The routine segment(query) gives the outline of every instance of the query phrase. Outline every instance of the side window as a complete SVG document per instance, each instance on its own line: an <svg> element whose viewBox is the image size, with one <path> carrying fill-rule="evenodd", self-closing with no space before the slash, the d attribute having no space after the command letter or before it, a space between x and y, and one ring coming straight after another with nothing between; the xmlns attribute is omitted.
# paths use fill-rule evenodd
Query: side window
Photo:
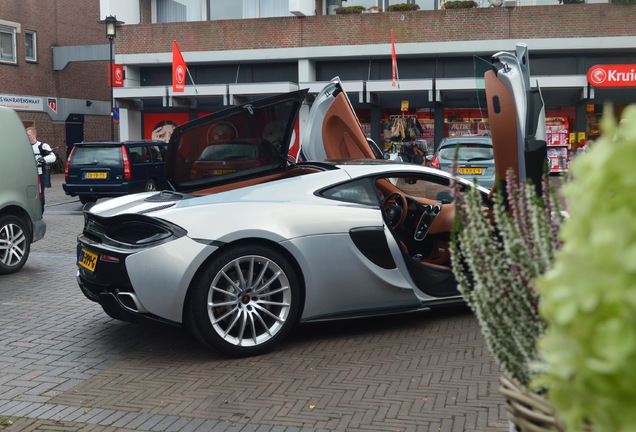
<svg viewBox="0 0 636 432"><path fill-rule="evenodd" d="M149 145L151 155L152 155L154 162L164 162L165 160L165 146L151 145L150 147Z"/></svg>
<svg viewBox="0 0 636 432"><path fill-rule="evenodd" d="M344 183L322 191L321 195L326 198L369 205L378 205L378 199L371 182L367 179L363 179L350 182Z"/></svg>
<svg viewBox="0 0 636 432"><path fill-rule="evenodd" d="M397 189L403 193L414 198L419 198L436 201L443 203L448 203L452 202L452 191L449 185L442 184L425 177L390 177L392 178L378 179L377 184L383 196Z"/></svg>
<svg viewBox="0 0 636 432"><path fill-rule="evenodd" d="M144 164L152 162L151 158L150 153L147 146L142 145L137 146L132 146L128 147L128 151L130 159L131 164Z"/></svg>

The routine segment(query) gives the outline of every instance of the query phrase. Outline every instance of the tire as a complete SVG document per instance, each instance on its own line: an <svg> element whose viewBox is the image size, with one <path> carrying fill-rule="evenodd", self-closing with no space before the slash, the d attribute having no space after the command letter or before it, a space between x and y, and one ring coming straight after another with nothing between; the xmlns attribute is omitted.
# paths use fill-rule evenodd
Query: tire
<svg viewBox="0 0 636 432"><path fill-rule="evenodd" d="M31 234L25 221L14 215L2 215L0 218L0 274L8 274L15 273L23 267L27 260L30 252L31 239Z"/></svg>
<svg viewBox="0 0 636 432"><path fill-rule="evenodd" d="M209 263L201 275L193 283L191 292L186 303L186 324L195 337L204 344L232 357L244 357L258 355L269 351L281 341L297 323L301 304L302 293L296 272L286 259L278 252L268 247L257 245L241 245L223 252Z"/></svg>
<svg viewBox="0 0 636 432"><path fill-rule="evenodd" d="M155 191L158 189L157 184L157 183L155 180L149 179L146 184L144 190L147 192L151 191Z"/></svg>
<svg viewBox="0 0 636 432"><path fill-rule="evenodd" d="M95 202L96 200L96 198L94 196L90 195L79 195L79 199L82 204L86 204L90 202Z"/></svg>

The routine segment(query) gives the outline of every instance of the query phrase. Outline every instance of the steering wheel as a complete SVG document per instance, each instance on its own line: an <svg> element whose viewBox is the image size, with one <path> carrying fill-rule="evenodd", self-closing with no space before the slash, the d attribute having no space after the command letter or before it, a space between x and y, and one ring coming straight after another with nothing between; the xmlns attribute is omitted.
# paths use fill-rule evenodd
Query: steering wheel
<svg viewBox="0 0 636 432"><path fill-rule="evenodd" d="M386 212L390 227L396 229L400 227L405 222L407 213L407 201L405 196L397 192L393 192L384 199L383 206Z"/></svg>

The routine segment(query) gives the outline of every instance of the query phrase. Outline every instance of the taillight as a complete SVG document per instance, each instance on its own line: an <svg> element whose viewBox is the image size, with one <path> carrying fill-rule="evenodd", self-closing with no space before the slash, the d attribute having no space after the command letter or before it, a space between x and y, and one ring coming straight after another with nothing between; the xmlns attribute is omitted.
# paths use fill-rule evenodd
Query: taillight
<svg viewBox="0 0 636 432"><path fill-rule="evenodd" d="M441 169L438 153L436 153L433 157L430 162L430 166L434 168Z"/></svg>
<svg viewBox="0 0 636 432"><path fill-rule="evenodd" d="M123 162L124 172L124 178L126 179L130 179L132 178L130 162L127 153L126 147L122 145L121 149L122 149Z"/></svg>
<svg viewBox="0 0 636 432"><path fill-rule="evenodd" d="M67 182L68 181L69 173L70 162L75 150L75 147L73 147L70 152L65 165L65 182Z"/></svg>

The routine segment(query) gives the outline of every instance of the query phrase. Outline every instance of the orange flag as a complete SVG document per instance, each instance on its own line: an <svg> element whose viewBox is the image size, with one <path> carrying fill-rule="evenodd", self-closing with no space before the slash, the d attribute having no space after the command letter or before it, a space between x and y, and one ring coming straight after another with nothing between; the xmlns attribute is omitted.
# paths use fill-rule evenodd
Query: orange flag
<svg viewBox="0 0 636 432"><path fill-rule="evenodd" d="M172 80L173 92L184 92L185 83L186 79L186 75L187 67L176 41L173 41L172 54Z"/></svg>

